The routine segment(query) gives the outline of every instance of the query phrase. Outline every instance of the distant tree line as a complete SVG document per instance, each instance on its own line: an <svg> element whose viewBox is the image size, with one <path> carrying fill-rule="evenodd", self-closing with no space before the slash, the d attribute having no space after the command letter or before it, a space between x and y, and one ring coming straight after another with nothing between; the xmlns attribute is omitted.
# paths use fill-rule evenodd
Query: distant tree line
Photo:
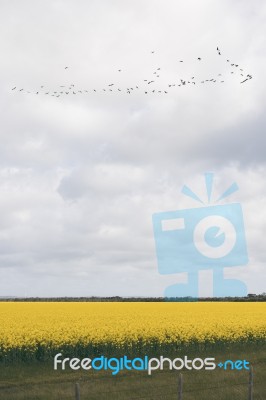
<svg viewBox="0 0 266 400"><path fill-rule="evenodd" d="M203 298L183 297L182 298L176 297L169 298L163 297L122 297L118 296L106 297L97 296L85 297L19 297L0 297L0 301L5 302L168 302L195 302L197 301L204 302L266 302L266 294L265 292L261 294L254 294L250 293L245 297L201 297Z"/></svg>

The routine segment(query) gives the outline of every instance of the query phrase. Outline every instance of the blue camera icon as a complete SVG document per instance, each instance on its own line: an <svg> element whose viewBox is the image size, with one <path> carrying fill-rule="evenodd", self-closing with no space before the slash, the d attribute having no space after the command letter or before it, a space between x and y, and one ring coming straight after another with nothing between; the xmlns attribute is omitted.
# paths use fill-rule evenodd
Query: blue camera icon
<svg viewBox="0 0 266 400"><path fill-rule="evenodd" d="M155 213L152 217L156 251L159 273L164 274L188 273L188 284L176 284L168 287L165 292L165 297L198 297L198 275L201 270L212 270L213 276L213 294L218 297L231 296L247 296L247 289L243 282L233 279L224 279L222 270L226 267L233 267L246 265L248 261L247 247L245 235L242 207L238 202L224 205L212 205L189 209ZM206 186L211 185L212 174L206 174ZM184 193L196 199L194 194L185 187ZM226 196L236 190L235 183L225 194Z"/></svg>
<svg viewBox="0 0 266 400"><path fill-rule="evenodd" d="M240 203L234 203L227 205L222 205L190 209L167 212L155 213L153 216L153 225L159 273L164 274L170 274L180 272L188 272L193 270L215 268L239 266L247 264L248 260L247 249L244 228L242 209Z"/></svg>

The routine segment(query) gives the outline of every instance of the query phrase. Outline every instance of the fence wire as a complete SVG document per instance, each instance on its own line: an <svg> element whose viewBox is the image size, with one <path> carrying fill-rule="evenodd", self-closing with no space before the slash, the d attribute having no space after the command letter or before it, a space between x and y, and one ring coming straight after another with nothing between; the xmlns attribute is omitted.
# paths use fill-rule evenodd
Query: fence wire
<svg viewBox="0 0 266 400"><path fill-rule="evenodd" d="M129 400L153 400L161 398L162 399L171 399L175 400L179 398L178 395L178 390L179 386L178 379L178 375L176 375L176 383L163 384L158 386L154 385L154 390L156 386L157 391L154 395L150 393L143 395L143 387L142 385L136 387L132 391L132 388L128 389L116 390L108 390L93 393L95 396L100 395L104 397L107 396L109 400L109 398L121 398ZM190 389L182 388L182 394L189 393L196 393L212 390L212 391L223 390L226 388L241 387L245 387L247 391L250 387L250 379L245 379L247 380L233 383L227 383L223 382L219 384L208 386L207 387L199 384ZM265 382L256 380L255 385L258 386L265 384ZM127 397L126 394L133 391L134 390L131 397ZM247 377L251 374L253 377L253 371L250 371ZM166 388L169 390L161 392L160 391ZM82 396L77 400L83 400ZM111 377L100 377L103 379ZM254 383L252 380L252 391ZM138 395L139 390L141 393Z"/></svg>

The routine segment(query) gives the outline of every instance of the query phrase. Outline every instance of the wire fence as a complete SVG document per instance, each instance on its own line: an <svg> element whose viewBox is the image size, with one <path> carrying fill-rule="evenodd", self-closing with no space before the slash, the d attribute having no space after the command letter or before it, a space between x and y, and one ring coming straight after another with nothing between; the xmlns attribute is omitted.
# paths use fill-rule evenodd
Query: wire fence
<svg viewBox="0 0 266 400"><path fill-rule="evenodd" d="M254 400L253 396L254 390L254 372L252 366L248 372L248 378L244 381L233 383L223 383L219 385L213 385L209 386L197 385L192 388L186 387L183 380L183 374L180 373L177 378L175 384L169 384L161 385L156 387L156 393L151 393L147 395L140 395L136 396L136 394L129 397L126 395L132 391L132 389L115 390L111 390L98 392L102 399L106 396L112 399L119 398L123 398L129 400L152 400L161 399L168 398L174 400L185 400L186 393L199 393L205 391L212 391L217 393L217 390L232 388L242 386L245 390L246 394L245 398L248 400ZM82 400L89 399L89 397L82 397L81 392L82 387L81 383L76 383L74 389L74 395L73 400ZM265 382L256 382L256 386L261 384ZM164 389L163 391L158 392L158 390L161 390Z"/></svg>
<svg viewBox="0 0 266 400"><path fill-rule="evenodd" d="M37 393L40 397L44 393L50 393L50 399L79 400L103 400L107 399L126 400L174 400L201 399L225 399L251 400L264 399L265 397L261 394L266 383L262 375L262 369L257 370L254 381L254 370L252 366L249 371L242 371L240 375L235 375L227 374L219 377L211 375L191 375L185 371L184 373L169 373L169 371L161 371L156 375L149 376L141 374L136 378L135 374L130 375L126 374L122 375L118 379L111 375L92 375L90 379L84 376L80 376L76 382L72 377L61 379L42 380L41 382L15 382L11 385L7 382L2 382L0 393L0 399L9 399L9 395L14 396L14 390L24 393L27 399L38 397L32 397L33 393ZM255 389L256 397L254 397L254 390Z"/></svg>

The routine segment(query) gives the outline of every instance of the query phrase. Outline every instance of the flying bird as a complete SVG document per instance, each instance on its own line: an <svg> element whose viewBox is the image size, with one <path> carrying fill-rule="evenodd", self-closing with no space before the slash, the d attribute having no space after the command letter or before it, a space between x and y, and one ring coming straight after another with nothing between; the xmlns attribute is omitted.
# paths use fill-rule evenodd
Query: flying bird
<svg viewBox="0 0 266 400"><path fill-rule="evenodd" d="M11 89L14 90L17 88L15 87L13 88Z"/></svg>

